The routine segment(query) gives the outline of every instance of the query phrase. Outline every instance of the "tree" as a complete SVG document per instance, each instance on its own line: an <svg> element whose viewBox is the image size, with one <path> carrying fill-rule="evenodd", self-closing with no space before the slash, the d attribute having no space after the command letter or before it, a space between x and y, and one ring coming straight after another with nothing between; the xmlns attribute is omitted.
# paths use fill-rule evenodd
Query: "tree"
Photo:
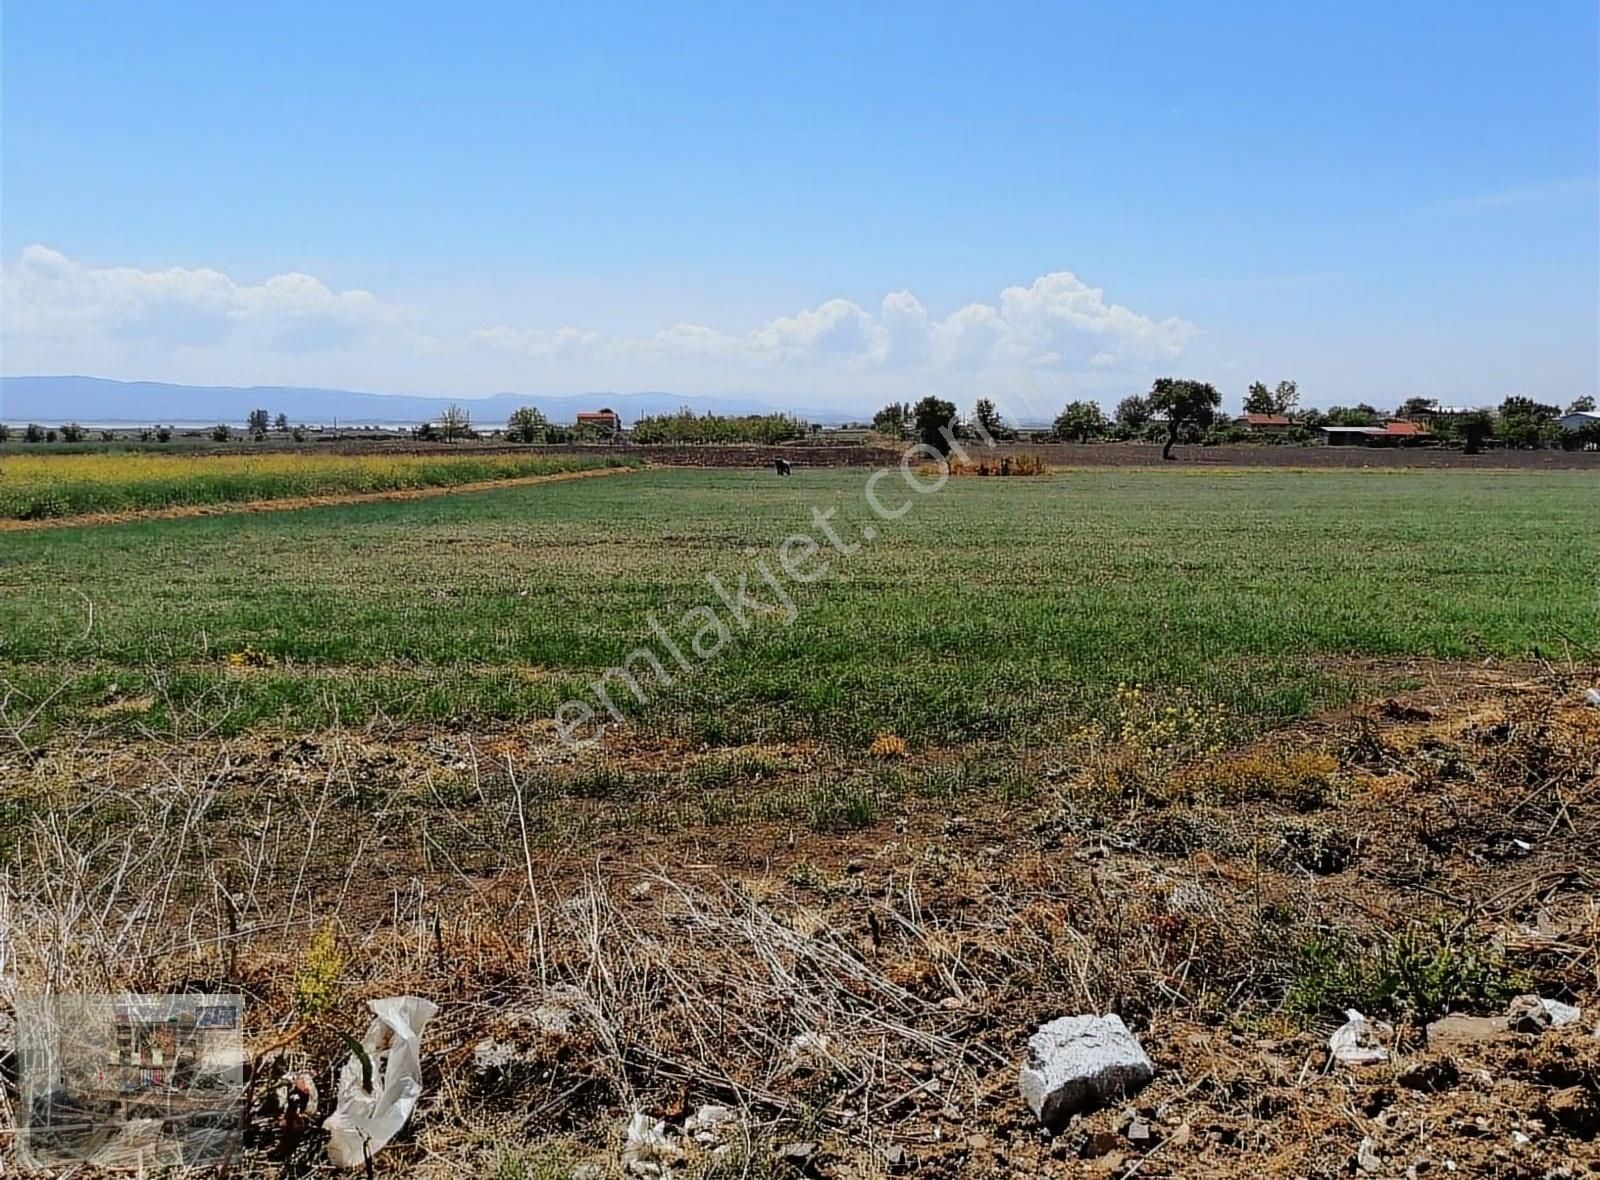
<svg viewBox="0 0 1600 1180"><path fill-rule="evenodd" d="M1395 417L1408 420L1431 415L1436 412L1436 402L1432 399L1420 396L1408 397L1397 409Z"/></svg>
<svg viewBox="0 0 1600 1180"><path fill-rule="evenodd" d="M1080 400L1069 403L1055 420L1054 433L1058 439L1082 443L1104 436L1108 431L1109 425L1099 405L1091 401Z"/></svg>
<svg viewBox="0 0 1600 1180"><path fill-rule="evenodd" d="M223 443L230 441L232 434L228 425L219 423L212 428L211 437L214 442Z"/></svg>
<svg viewBox="0 0 1600 1180"><path fill-rule="evenodd" d="M459 440L471 436L471 421L469 412L455 403L451 403L442 413L440 419L440 431L444 440L448 442Z"/></svg>
<svg viewBox="0 0 1600 1180"><path fill-rule="evenodd" d="M0 421L0 444L9 441L11 433L10 427Z"/></svg>
<svg viewBox="0 0 1600 1180"><path fill-rule="evenodd" d="M166 443L170 441L172 436L172 431L170 427L164 426L157 426L155 433L157 443Z"/></svg>
<svg viewBox="0 0 1600 1180"><path fill-rule="evenodd" d="M76 443L83 440L86 432L82 426L74 421L61 426L61 433L63 441L70 443Z"/></svg>
<svg viewBox="0 0 1600 1180"><path fill-rule="evenodd" d="M979 398L974 407L973 418L981 433L993 438L1003 437L1006 432L1006 427L992 400L985 398Z"/></svg>
<svg viewBox="0 0 1600 1180"><path fill-rule="evenodd" d="M1459 418L1458 427L1465 442L1465 454L1476 454L1480 452L1485 441L1493 434L1495 423L1493 416L1486 411L1479 409Z"/></svg>
<svg viewBox="0 0 1600 1180"><path fill-rule="evenodd" d="M270 416L268 410L259 408L250 410L247 421L247 429L250 434L258 438L265 435L270 426Z"/></svg>
<svg viewBox="0 0 1600 1180"><path fill-rule="evenodd" d="M1151 415L1149 403L1145 397L1135 394L1123 398L1118 404L1115 410L1115 420L1118 431L1130 437L1135 437L1142 433L1149 424Z"/></svg>
<svg viewBox="0 0 1600 1180"><path fill-rule="evenodd" d="M24 433L24 441L28 443L38 443L44 441L44 432L41 427L34 423L29 423L26 427Z"/></svg>
<svg viewBox="0 0 1600 1180"><path fill-rule="evenodd" d="M1245 414L1257 414L1287 416L1292 412L1298 401L1297 383L1293 381L1280 381L1275 389L1270 389L1262 382L1256 381L1249 386L1243 407Z"/></svg>
<svg viewBox="0 0 1600 1180"><path fill-rule="evenodd" d="M509 441L527 444L531 444L545 441L548 423L540 411L530 405L517 408L511 413L507 421L506 436Z"/></svg>
<svg viewBox="0 0 1600 1180"><path fill-rule="evenodd" d="M1163 377L1154 382L1147 400L1153 415L1165 416L1167 423L1167 435L1162 452L1162 460L1170 460L1172 449L1185 422L1203 430L1210 425L1221 402L1221 396L1211 384L1192 380Z"/></svg>
<svg viewBox="0 0 1600 1180"><path fill-rule="evenodd" d="M1591 413L1596 410L1596 399L1589 395L1583 395L1574 399L1568 406L1566 412L1569 414L1586 412Z"/></svg>
<svg viewBox="0 0 1600 1180"><path fill-rule="evenodd" d="M275 418L273 429L280 433L288 432L289 428L288 420L285 413L280 412Z"/></svg>
<svg viewBox="0 0 1600 1180"><path fill-rule="evenodd" d="M1326 414L1326 424L1336 426L1371 426L1377 424L1381 416L1376 408L1366 403L1360 403L1354 407L1334 406Z"/></svg>
<svg viewBox="0 0 1600 1180"><path fill-rule="evenodd" d="M897 437L904 437L906 424L911 415L911 408L907 403L895 402L880 409L873 417L873 428L881 433Z"/></svg>
<svg viewBox="0 0 1600 1180"><path fill-rule="evenodd" d="M1504 399L1499 409L1498 435L1507 446L1534 448L1553 440L1559 431L1555 421L1560 412L1557 406L1538 403L1526 396L1515 395Z"/></svg>
<svg viewBox="0 0 1600 1180"><path fill-rule="evenodd" d="M1256 381L1249 386L1243 405L1243 412L1247 414L1275 414L1275 404L1271 390L1262 382Z"/></svg>
<svg viewBox="0 0 1600 1180"><path fill-rule="evenodd" d="M914 430L919 441L937 451L942 455L947 454L950 446L949 437L953 436L954 422L957 411L954 403L934 396L927 396L917 403L912 413Z"/></svg>

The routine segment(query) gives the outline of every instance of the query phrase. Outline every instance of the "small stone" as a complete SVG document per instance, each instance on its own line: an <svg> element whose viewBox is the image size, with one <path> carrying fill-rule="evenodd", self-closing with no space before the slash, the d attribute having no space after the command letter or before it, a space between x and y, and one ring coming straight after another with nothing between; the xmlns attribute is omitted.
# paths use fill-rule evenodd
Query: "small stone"
<svg viewBox="0 0 1600 1180"><path fill-rule="evenodd" d="M651 882L645 881L635 883L629 887L628 892L629 896L634 899L641 899L649 896L652 890Z"/></svg>
<svg viewBox="0 0 1600 1180"><path fill-rule="evenodd" d="M1357 1164L1360 1170L1367 1173L1374 1174L1381 1172L1383 1167L1383 1161L1370 1137L1364 1137L1360 1145L1357 1155Z"/></svg>
<svg viewBox="0 0 1600 1180"><path fill-rule="evenodd" d="M817 1144L808 1140L783 1144L776 1150L779 1160L803 1172L809 1171L817 1152Z"/></svg>
<svg viewBox="0 0 1600 1180"><path fill-rule="evenodd" d="M1457 1014L1451 1014L1425 1026L1429 1047L1446 1052L1456 1052L1473 1049L1487 1043L1505 1039L1511 1035L1505 1017L1479 1017Z"/></svg>
<svg viewBox="0 0 1600 1180"><path fill-rule="evenodd" d="M1019 1081L1023 1099L1039 1121L1049 1128L1059 1128L1075 1113L1100 1106L1110 1099L1139 1090L1154 1077L1154 1065L1119 1016L1079 1015L1057 1019L1044 1025L1028 1040L1028 1063L1022 1068Z"/></svg>
<svg viewBox="0 0 1600 1180"><path fill-rule="evenodd" d="M1153 1132L1149 1123L1142 1119L1136 1117L1129 1122L1125 1132L1128 1142L1138 1146L1146 1146L1153 1140Z"/></svg>
<svg viewBox="0 0 1600 1180"><path fill-rule="evenodd" d="M1516 997L1509 1006L1508 1017L1511 1027L1518 1032L1539 1033L1548 1028L1561 1027L1579 1022L1581 1010L1576 1006L1530 994Z"/></svg>
<svg viewBox="0 0 1600 1180"><path fill-rule="evenodd" d="M1520 1033L1539 1034L1551 1027L1553 1022L1551 1014L1540 997L1533 995L1522 995L1515 998L1511 1003L1508 1010L1508 1024L1512 1030Z"/></svg>
<svg viewBox="0 0 1600 1180"><path fill-rule="evenodd" d="M901 1173L911 1170L913 1163L911 1158L903 1146L892 1145L884 1149L883 1154L887 1168L892 1173Z"/></svg>

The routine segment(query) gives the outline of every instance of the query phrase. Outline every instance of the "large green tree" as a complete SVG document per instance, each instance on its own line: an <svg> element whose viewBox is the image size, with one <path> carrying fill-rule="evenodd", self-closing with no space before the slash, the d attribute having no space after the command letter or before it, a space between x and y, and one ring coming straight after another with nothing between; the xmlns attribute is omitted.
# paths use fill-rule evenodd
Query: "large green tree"
<svg viewBox="0 0 1600 1180"><path fill-rule="evenodd" d="M1003 437L1006 431L1005 423L999 414L993 401L987 398L980 398L974 406L973 419L981 433L993 438Z"/></svg>
<svg viewBox="0 0 1600 1180"><path fill-rule="evenodd" d="M957 411L954 403L931 395L920 400L914 408L912 416L915 433L920 442L935 449L942 455L948 453Z"/></svg>
<svg viewBox="0 0 1600 1180"><path fill-rule="evenodd" d="M1327 424L1335 426L1353 426L1360 427L1376 425L1382 417L1376 408L1366 403L1360 403L1353 407L1333 406L1326 415Z"/></svg>
<svg viewBox="0 0 1600 1180"><path fill-rule="evenodd" d="M1574 399L1568 406L1566 412L1569 414L1583 412L1594 412L1596 408L1596 399L1589 395L1583 395Z"/></svg>
<svg viewBox="0 0 1600 1180"><path fill-rule="evenodd" d="M1092 401L1080 400L1069 403L1055 420L1054 431L1057 438L1066 441L1082 443L1103 437L1108 433L1109 424L1099 405Z"/></svg>
<svg viewBox="0 0 1600 1180"><path fill-rule="evenodd" d="M873 418L874 429L884 434L896 437L903 437L907 423L911 416L911 408L908 403L893 402L876 412Z"/></svg>
<svg viewBox="0 0 1600 1180"><path fill-rule="evenodd" d="M1293 381L1280 381L1275 388L1270 389L1265 383L1257 381L1250 385L1244 400L1243 409L1244 413L1287 416L1293 411L1298 401L1297 383Z"/></svg>
<svg viewBox="0 0 1600 1180"><path fill-rule="evenodd" d="M1558 406L1539 403L1526 396L1515 395L1505 398L1500 406L1497 433L1506 445L1521 448L1535 448L1552 441L1560 431L1555 421L1560 413Z"/></svg>
<svg viewBox="0 0 1600 1180"><path fill-rule="evenodd" d="M1153 415L1167 418L1167 435L1162 452L1162 460L1171 460L1172 450L1184 425L1191 423L1202 430L1210 426L1221 403L1220 393L1211 384L1193 380L1162 377L1154 382L1147 400Z"/></svg>
<svg viewBox="0 0 1600 1180"><path fill-rule="evenodd" d="M531 444L545 441L548 429L548 422L537 408L530 406L523 406L512 411L508 418L506 430L506 437L509 441L526 444Z"/></svg>
<svg viewBox="0 0 1600 1180"><path fill-rule="evenodd" d="M1135 394L1125 397L1117 404L1114 415L1117 428L1119 432L1129 437L1139 436L1149 424L1151 416L1150 406L1144 396Z"/></svg>

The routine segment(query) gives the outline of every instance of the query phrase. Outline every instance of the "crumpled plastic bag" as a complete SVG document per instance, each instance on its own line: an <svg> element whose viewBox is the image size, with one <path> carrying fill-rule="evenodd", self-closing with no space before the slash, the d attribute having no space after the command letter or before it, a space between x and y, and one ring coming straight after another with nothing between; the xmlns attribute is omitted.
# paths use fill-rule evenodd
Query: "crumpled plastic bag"
<svg viewBox="0 0 1600 1180"><path fill-rule="evenodd" d="M372 1063L372 1091L363 1086L363 1063L355 1053L348 1058L341 1069L336 1089L336 1108L322 1126L329 1133L328 1152L332 1163L341 1168L363 1167L367 1157L380 1151L407 1122L421 1093L420 1033L437 1012L437 1006L428 1000L408 995L368 1001L375 1018L360 1042Z"/></svg>
<svg viewBox="0 0 1600 1180"><path fill-rule="evenodd" d="M1389 1051L1378 1042L1377 1037L1393 1034L1392 1026L1380 1021L1369 1021L1361 1012L1349 1008L1346 1012L1347 1021L1331 1035L1329 1042L1329 1050L1334 1059L1343 1064L1355 1066L1381 1063L1389 1059Z"/></svg>

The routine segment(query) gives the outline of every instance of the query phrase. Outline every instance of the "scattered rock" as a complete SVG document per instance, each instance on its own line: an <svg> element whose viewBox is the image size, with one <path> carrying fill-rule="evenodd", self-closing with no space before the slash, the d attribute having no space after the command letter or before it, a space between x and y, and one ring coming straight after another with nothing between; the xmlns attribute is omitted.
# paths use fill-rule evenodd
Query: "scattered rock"
<svg viewBox="0 0 1600 1180"><path fill-rule="evenodd" d="M1585 700L1588 705L1595 707L1600 708L1600 689L1591 687L1585 691Z"/></svg>
<svg viewBox="0 0 1600 1180"><path fill-rule="evenodd" d="M1428 1092L1439 1092L1452 1089L1459 1084L1461 1077L1460 1072L1454 1061L1448 1058L1414 1061L1401 1070L1396 1078L1398 1085L1409 1089Z"/></svg>
<svg viewBox="0 0 1600 1180"><path fill-rule="evenodd" d="M1370 1137L1364 1137L1358 1150L1357 1157L1357 1166L1362 1172L1373 1174L1381 1172L1383 1168L1383 1161Z"/></svg>
<svg viewBox="0 0 1600 1180"><path fill-rule="evenodd" d="M776 1153L779 1160L804 1174L809 1173L812 1169L817 1152L817 1143L808 1141L786 1143L780 1146Z"/></svg>
<svg viewBox="0 0 1600 1180"><path fill-rule="evenodd" d="M571 1180L603 1180L605 1172L604 1166L594 1163L585 1163L575 1167L571 1174Z"/></svg>
<svg viewBox="0 0 1600 1180"><path fill-rule="evenodd" d="M1459 1014L1450 1014L1426 1026L1426 1037L1430 1047L1447 1052L1470 1050L1485 1044L1508 1038L1511 1034L1505 1017L1478 1017Z"/></svg>
<svg viewBox="0 0 1600 1180"><path fill-rule="evenodd" d="M648 897L652 890L652 884L647 881L642 881L632 884L627 891L631 899L642 899Z"/></svg>
<svg viewBox="0 0 1600 1180"><path fill-rule="evenodd" d="M1389 1050L1378 1042L1378 1036L1392 1034L1392 1027L1384 1023L1370 1021L1354 1008L1346 1011L1347 1021L1334 1032L1328 1042L1329 1051L1335 1061L1348 1066L1360 1066L1380 1063L1389 1060Z"/></svg>
<svg viewBox="0 0 1600 1180"><path fill-rule="evenodd" d="M1508 1009L1508 1024L1513 1031L1536 1034L1541 1033L1547 1029L1576 1023L1581 1017L1580 1008L1557 1001L1528 994L1515 997Z"/></svg>
<svg viewBox="0 0 1600 1180"><path fill-rule="evenodd" d="M1143 1147L1149 1146L1153 1140L1153 1132L1150 1124L1142 1118L1135 1117L1129 1123L1125 1131L1127 1140L1136 1146Z"/></svg>
<svg viewBox="0 0 1600 1180"><path fill-rule="evenodd" d="M1072 1114L1104 1104L1108 1100L1139 1090L1154 1077L1154 1068L1145 1051L1118 1015L1081 1015L1060 1018L1044 1025L1028 1039L1028 1060L1020 1072L1020 1091L1025 1102L1043 1126L1060 1128Z"/></svg>
<svg viewBox="0 0 1600 1180"><path fill-rule="evenodd" d="M905 1149L898 1145L892 1145L884 1149L883 1154L886 1166L891 1173L903 1173L911 1170L914 1165L913 1159Z"/></svg>

